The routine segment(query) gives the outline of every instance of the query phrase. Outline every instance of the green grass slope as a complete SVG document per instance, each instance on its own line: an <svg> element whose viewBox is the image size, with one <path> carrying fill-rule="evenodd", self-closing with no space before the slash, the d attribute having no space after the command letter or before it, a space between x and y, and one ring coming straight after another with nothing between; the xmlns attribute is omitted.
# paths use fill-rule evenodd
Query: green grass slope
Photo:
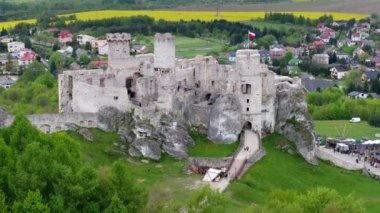
<svg viewBox="0 0 380 213"><path fill-rule="evenodd" d="M343 195L352 194L363 201L368 212L380 212L380 182L364 176L359 171L353 172L334 167L326 162L320 162L318 166L313 166L309 164L299 155L291 155L286 151L282 151L275 148L279 144L289 143L281 135L275 134L263 139L263 144L268 154L250 169L247 174L243 176L240 180L232 183L226 191L233 198L234 208L239 207L243 209L249 205L255 206L264 203L267 195L273 190L278 189L291 189L301 192L305 192L312 187L322 186L334 189Z"/></svg>

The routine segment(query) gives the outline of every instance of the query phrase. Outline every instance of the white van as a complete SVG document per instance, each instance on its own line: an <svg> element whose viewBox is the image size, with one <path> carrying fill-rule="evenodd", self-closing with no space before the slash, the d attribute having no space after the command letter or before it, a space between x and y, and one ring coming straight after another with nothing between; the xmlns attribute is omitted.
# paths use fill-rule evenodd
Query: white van
<svg viewBox="0 0 380 213"><path fill-rule="evenodd" d="M361 119L357 117L352 118L349 122L352 123L360 123L361 121Z"/></svg>

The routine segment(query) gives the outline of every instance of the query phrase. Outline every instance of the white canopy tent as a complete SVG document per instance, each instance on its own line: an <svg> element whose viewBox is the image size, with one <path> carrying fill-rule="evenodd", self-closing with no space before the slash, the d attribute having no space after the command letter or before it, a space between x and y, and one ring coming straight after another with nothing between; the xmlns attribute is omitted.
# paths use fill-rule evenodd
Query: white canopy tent
<svg viewBox="0 0 380 213"><path fill-rule="evenodd" d="M211 168L206 172L206 173L203 179L203 181L208 182L212 182L219 176L222 171L217 169Z"/></svg>
<svg viewBox="0 0 380 213"><path fill-rule="evenodd" d="M370 140L369 141L365 141L365 142L361 144L363 145L380 145L380 140L372 140L374 141Z"/></svg>

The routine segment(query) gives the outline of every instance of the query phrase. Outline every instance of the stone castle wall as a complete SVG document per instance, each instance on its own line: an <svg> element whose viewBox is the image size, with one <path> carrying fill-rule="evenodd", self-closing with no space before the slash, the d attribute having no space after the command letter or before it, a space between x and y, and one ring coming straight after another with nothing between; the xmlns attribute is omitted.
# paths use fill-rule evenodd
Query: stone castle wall
<svg viewBox="0 0 380 213"><path fill-rule="evenodd" d="M99 70L66 71L59 76L60 112L67 113L75 112L82 113L88 112L95 113L103 106L113 106L122 111L129 111L133 108L148 112L145 116L142 112L142 117L148 118L154 110L157 114L175 112L183 114L189 106L194 113L199 113L203 116L194 116L194 122L206 126L206 119L210 117L211 109L203 108L197 105L192 106L194 98L212 105L210 98L228 94L233 94L239 99L242 126L247 123L254 129L260 130L264 128L268 131L273 131L275 106L274 99L275 95L274 74L268 70L266 66L260 63L260 57L257 50L237 50L237 61L235 65L219 65L215 58L208 56L198 56L192 59L175 59L175 37L169 34L156 34L154 54L149 54L133 57L126 52L130 45L130 34L107 34L107 39L110 44L109 69L105 71Z"/></svg>

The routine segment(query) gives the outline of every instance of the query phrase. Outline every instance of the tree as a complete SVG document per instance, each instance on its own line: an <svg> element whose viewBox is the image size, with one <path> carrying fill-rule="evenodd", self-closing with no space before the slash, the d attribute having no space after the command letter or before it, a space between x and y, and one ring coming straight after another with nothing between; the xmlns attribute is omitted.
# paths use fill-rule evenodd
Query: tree
<svg viewBox="0 0 380 213"><path fill-rule="evenodd" d="M49 63L50 69L53 74L57 74L58 72L62 71L65 65L65 57L62 53L56 52L52 54L49 59Z"/></svg>
<svg viewBox="0 0 380 213"><path fill-rule="evenodd" d="M84 55L83 53L80 57L80 63L84 65L88 65L89 64L91 60L88 55L84 53Z"/></svg>
<svg viewBox="0 0 380 213"><path fill-rule="evenodd" d="M37 191L36 192L30 191L29 191L26 197L22 203L16 201L14 205L13 206L13 212L16 213L48 213L50 212L50 208L43 202L41 194Z"/></svg>
<svg viewBox="0 0 380 213"><path fill-rule="evenodd" d="M123 162L119 160L119 161L115 162L112 168L111 176L110 180L111 184L111 187L116 194L122 201L127 208L129 212L135 212L140 209L144 207L147 201L147 194L137 185L134 182L130 176L128 170Z"/></svg>
<svg viewBox="0 0 380 213"><path fill-rule="evenodd" d="M39 76L47 71L45 67L42 63L38 62L34 62L27 66L27 67L24 71L20 79L21 80L25 82L31 82L33 81Z"/></svg>
<svg viewBox="0 0 380 213"><path fill-rule="evenodd" d="M266 35L261 38L257 40L258 45L265 47L267 49L269 49L269 46L273 44L275 44L276 40L276 38L272 35Z"/></svg>
<svg viewBox="0 0 380 213"><path fill-rule="evenodd" d="M12 57L9 53L7 56L7 60L6 64L5 69L7 72L11 72L12 71L14 66L13 65Z"/></svg>
<svg viewBox="0 0 380 213"><path fill-rule="evenodd" d="M107 208L104 212L107 213L127 213L128 211L124 204L123 203L117 195L114 195L112 198L110 205Z"/></svg>
<svg viewBox="0 0 380 213"><path fill-rule="evenodd" d="M84 46L85 50L90 51L92 50L92 47L90 42L86 42L85 44L85 48Z"/></svg>
<svg viewBox="0 0 380 213"><path fill-rule="evenodd" d="M219 213L226 212L225 208L228 202L228 197L225 195L208 187L204 187L198 190L197 190L188 202L187 207L188 205L188 212L191 213L205 212L210 213Z"/></svg>
<svg viewBox="0 0 380 213"><path fill-rule="evenodd" d="M326 188L321 187L319 188L311 189L305 194L300 194L294 191L289 190L287 191L275 191L270 194L268 199L263 208L262 207L262 212L280 212L291 213L295 212L304 213L313 212L317 213L330 212L342 213L346 212L355 213L361 213L365 212L362 202L354 198L350 195L346 196L341 196L334 190Z"/></svg>

